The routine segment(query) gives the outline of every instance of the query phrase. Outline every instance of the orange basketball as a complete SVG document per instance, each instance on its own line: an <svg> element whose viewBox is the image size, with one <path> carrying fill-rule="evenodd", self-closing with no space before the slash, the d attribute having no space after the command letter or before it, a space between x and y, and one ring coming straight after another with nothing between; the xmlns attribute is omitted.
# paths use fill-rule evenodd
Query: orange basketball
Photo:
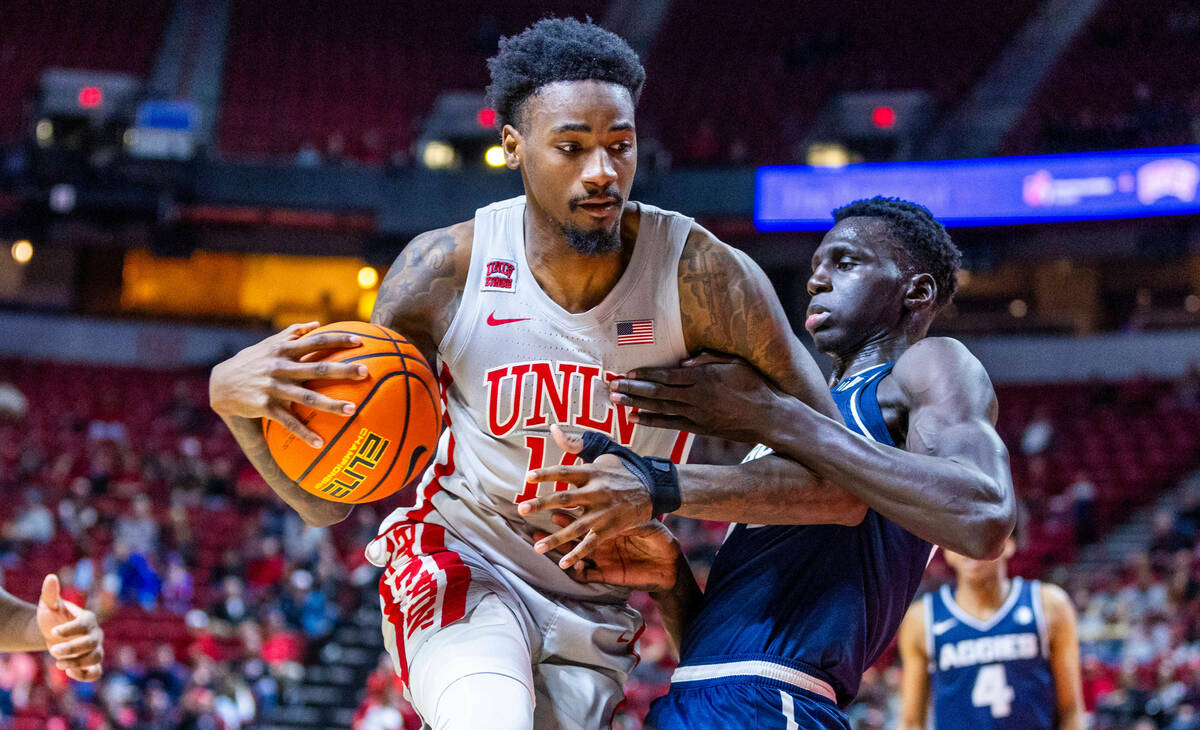
<svg viewBox="0 0 1200 730"><path fill-rule="evenodd" d="M347 417L291 403L294 414L325 441L321 448L314 448L276 422L264 418L264 434L273 457L284 472L306 490L327 500L350 503L377 501L396 492L422 473L435 453L441 427L441 405L437 381L428 364L415 347L401 335L377 325L358 322L341 322L322 326L312 332L356 333L363 341L360 347L322 351L305 360L361 363L368 368L368 377L361 380L323 380L306 382L304 386L335 399L356 403L356 413Z"/></svg>

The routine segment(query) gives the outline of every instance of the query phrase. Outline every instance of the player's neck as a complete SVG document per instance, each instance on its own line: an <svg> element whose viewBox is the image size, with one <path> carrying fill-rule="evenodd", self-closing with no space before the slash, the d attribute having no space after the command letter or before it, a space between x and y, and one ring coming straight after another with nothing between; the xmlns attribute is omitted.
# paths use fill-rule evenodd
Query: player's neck
<svg viewBox="0 0 1200 730"><path fill-rule="evenodd" d="M561 230L546 217L537 215L531 206L527 206L524 218L525 254L532 275L547 296L566 311L576 313L588 311L603 301L620 279L632 255L636 238L636 225L631 231L623 219L620 230L621 246L615 253L598 256L586 256L571 248Z"/></svg>
<svg viewBox="0 0 1200 730"><path fill-rule="evenodd" d="M1003 570L995 575L984 579L969 581L960 581L954 595L956 603L967 613L981 620L988 620L1002 607L1009 596L1012 586L1012 582Z"/></svg>
<svg viewBox="0 0 1200 730"><path fill-rule="evenodd" d="M856 350L843 354L832 354L833 362L833 379L835 383L846 376L850 376L881 364L895 361L913 344L903 332L892 332L869 340Z"/></svg>

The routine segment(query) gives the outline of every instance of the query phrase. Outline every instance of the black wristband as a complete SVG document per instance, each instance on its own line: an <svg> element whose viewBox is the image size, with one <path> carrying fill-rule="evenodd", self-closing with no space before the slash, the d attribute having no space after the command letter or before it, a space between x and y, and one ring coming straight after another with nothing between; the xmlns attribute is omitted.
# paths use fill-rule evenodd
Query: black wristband
<svg viewBox="0 0 1200 730"><path fill-rule="evenodd" d="M579 455L584 461L591 462L603 454L612 454L618 457L629 471L645 486L650 494L652 510L654 517L670 513L680 509L682 503L677 470L674 464L667 458L642 456L628 448L618 444L599 432L588 431L583 434L584 446Z"/></svg>

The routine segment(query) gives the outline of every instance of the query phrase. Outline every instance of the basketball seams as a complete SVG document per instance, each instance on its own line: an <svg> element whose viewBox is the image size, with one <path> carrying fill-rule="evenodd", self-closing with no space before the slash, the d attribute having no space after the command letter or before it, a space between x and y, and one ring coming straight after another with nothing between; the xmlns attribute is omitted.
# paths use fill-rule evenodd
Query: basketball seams
<svg viewBox="0 0 1200 730"><path fill-rule="evenodd" d="M405 378L405 411L403 427L401 431L405 436L406 442L411 416L411 392L409 372L405 356L401 350L399 344L391 334L391 332L377 325L373 325L379 330L385 334L399 357ZM360 502L364 500L377 490L391 472L403 449L398 447L395 452L391 463L385 473L368 492L354 502ZM400 446L404 445L403 440Z"/></svg>
<svg viewBox="0 0 1200 730"><path fill-rule="evenodd" d="M400 449L397 450L392 462L387 471L375 486L365 494L355 500L354 503L361 503L381 486L394 467L394 466L400 455ZM406 383L410 383L415 380L424 390L430 399L433 414L436 415L438 411L437 404L430 388L423 378L416 376L417 377L406 378ZM409 473L405 476L405 485L411 480L413 468L416 463L410 463ZM431 455L436 453L436 440L435 438L434 450L430 451Z"/></svg>
<svg viewBox="0 0 1200 730"><path fill-rule="evenodd" d="M351 415L300 476L295 481L299 482L306 478L315 466L323 460L328 452L347 430L352 423L357 419L358 415L385 383L392 378L405 373L399 372L392 372L381 376L379 380L358 405L355 413Z"/></svg>

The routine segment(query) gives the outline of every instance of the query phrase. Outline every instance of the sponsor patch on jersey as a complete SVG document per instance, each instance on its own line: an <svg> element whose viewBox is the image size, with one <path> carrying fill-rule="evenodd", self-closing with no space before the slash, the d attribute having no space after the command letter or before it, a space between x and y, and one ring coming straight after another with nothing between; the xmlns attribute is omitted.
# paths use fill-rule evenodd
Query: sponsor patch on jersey
<svg viewBox="0 0 1200 730"><path fill-rule="evenodd" d="M481 288L482 291L495 291L511 293L515 291L515 284L517 272L516 263L509 260L497 259L486 260L484 276Z"/></svg>

